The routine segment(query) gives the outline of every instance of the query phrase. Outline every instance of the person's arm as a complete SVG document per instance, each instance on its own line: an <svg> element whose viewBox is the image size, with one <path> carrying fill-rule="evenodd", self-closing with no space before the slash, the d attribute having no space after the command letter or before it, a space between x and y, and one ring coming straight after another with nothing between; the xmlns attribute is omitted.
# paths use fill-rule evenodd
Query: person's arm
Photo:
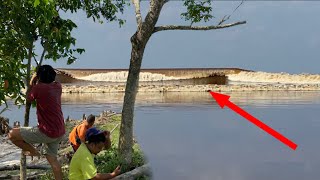
<svg viewBox="0 0 320 180"><path fill-rule="evenodd" d="M120 166L119 166L111 173L97 173L97 175L90 180L106 180L111 179L115 177L120 174L121 170L120 171Z"/></svg>
<svg viewBox="0 0 320 180"><path fill-rule="evenodd" d="M34 86L36 85L38 81L38 77L35 75L33 75L30 81L30 87L28 92L27 90L27 101L30 102L34 101L36 99L36 95L35 91L32 90L34 90Z"/></svg>
<svg viewBox="0 0 320 180"><path fill-rule="evenodd" d="M31 85L29 86L33 86L37 84L38 80L38 78L36 74L34 74L31 79L29 84Z"/></svg>

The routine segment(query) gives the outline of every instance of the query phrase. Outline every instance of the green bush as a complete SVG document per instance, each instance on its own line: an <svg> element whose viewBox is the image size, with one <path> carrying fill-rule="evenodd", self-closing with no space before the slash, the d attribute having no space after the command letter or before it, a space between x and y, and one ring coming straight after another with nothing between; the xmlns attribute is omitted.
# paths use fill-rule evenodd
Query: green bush
<svg viewBox="0 0 320 180"><path fill-rule="evenodd" d="M119 156L118 155L118 149L114 146L112 146L109 150L105 151L104 151L97 156L96 155L95 162L96 166L98 170L98 172L104 172L108 173L113 171L118 165L121 165L121 161ZM132 163L131 167L129 167L130 170L136 168L145 164L145 159L143 154L139 147L135 147L137 148L134 148L133 153Z"/></svg>

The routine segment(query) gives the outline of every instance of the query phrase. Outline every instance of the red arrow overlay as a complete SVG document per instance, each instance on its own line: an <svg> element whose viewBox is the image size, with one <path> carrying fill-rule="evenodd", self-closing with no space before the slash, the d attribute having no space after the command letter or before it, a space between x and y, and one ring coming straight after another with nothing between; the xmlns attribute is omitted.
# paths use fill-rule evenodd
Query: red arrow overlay
<svg viewBox="0 0 320 180"><path fill-rule="evenodd" d="M237 113L251 122L262 129L263 130L271 135L291 148L291 149L296 150L297 146L297 144L296 144L270 127L251 115L239 107L235 104L230 101L229 100L230 96L210 91L210 93L212 96L217 102L221 108L224 108L225 105Z"/></svg>

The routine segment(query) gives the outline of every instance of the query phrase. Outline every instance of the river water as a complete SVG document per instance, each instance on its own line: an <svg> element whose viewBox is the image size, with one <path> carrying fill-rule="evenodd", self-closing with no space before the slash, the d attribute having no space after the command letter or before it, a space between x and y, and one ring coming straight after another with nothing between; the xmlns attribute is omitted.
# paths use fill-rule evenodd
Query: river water
<svg viewBox="0 0 320 180"><path fill-rule="evenodd" d="M135 136L146 155L152 167L154 179L159 180L165 179L190 180L196 179L207 180L281 180L285 179L296 180L314 180L320 178L320 157L318 153L320 146L319 138L320 134L320 92L264 92L248 92L226 93L231 96L231 101L241 107L297 144L298 148L294 151L232 111L228 108L221 109L208 93L139 93L137 98L134 127ZM113 110L121 113L123 94L113 93L109 94L62 94L63 110L65 118L69 116L74 119L80 119L83 113L97 115L104 110ZM10 111L6 111L3 115L10 118L11 123L15 120L21 120L23 116L23 110L10 105ZM31 124L36 125L35 117L36 117L34 108L31 113Z"/></svg>

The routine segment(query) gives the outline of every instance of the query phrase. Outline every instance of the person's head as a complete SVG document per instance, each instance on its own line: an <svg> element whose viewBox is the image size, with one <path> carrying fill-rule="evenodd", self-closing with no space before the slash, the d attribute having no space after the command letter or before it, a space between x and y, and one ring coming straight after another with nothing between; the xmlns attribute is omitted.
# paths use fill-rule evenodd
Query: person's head
<svg viewBox="0 0 320 180"><path fill-rule="evenodd" d="M99 130L95 128L91 128L87 130L86 135L86 144L91 153L96 154L97 154L101 151L102 151L105 146L106 141L106 137L104 132Z"/></svg>
<svg viewBox="0 0 320 180"><path fill-rule="evenodd" d="M46 83L48 84L53 82L55 80L56 74L55 70L49 65L43 65L41 66L37 69L37 73L36 73L39 80L39 82Z"/></svg>
<svg viewBox="0 0 320 180"><path fill-rule="evenodd" d="M85 125L89 128L91 128L94 124L95 120L95 116L91 114L86 118L85 123Z"/></svg>

